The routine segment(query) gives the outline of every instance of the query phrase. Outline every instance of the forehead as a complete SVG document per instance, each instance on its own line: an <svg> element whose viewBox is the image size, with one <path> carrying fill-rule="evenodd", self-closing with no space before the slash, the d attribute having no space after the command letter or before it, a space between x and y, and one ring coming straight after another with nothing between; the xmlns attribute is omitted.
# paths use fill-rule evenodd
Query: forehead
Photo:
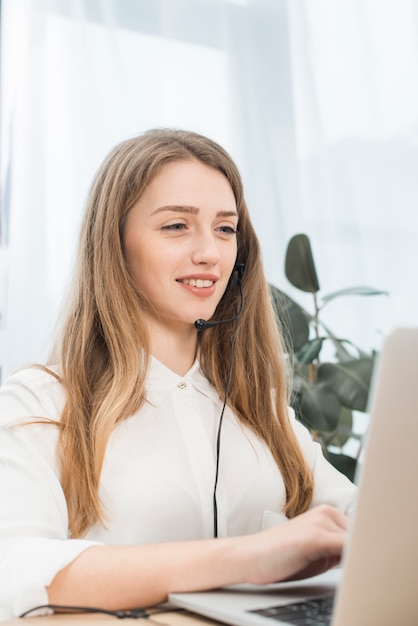
<svg viewBox="0 0 418 626"><path fill-rule="evenodd" d="M217 208L229 209L236 208L235 196L230 183L222 172L199 161L190 159L177 161L166 164L150 182L142 194L140 200L145 198L157 204L168 200L169 205L177 202L192 206L200 206L195 202L200 202L207 205L220 203L224 206ZM191 203L193 199L197 200Z"/></svg>

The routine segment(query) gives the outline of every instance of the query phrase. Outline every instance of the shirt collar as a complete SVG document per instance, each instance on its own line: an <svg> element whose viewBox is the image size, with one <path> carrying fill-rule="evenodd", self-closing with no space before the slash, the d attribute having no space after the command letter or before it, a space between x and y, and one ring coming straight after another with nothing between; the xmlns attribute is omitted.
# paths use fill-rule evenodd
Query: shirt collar
<svg viewBox="0 0 418 626"><path fill-rule="evenodd" d="M185 383L190 384L197 390L215 402L219 402L219 397L218 393L203 374L201 370L198 358L184 376L178 375L154 357L151 356L149 370L146 383L146 400L157 408L162 402L175 388L180 386Z"/></svg>

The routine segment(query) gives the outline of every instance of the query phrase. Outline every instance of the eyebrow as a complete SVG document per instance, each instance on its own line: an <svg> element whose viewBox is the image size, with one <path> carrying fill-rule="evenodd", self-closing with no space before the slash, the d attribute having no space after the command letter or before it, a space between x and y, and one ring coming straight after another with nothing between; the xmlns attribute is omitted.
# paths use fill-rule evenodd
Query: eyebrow
<svg viewBox="0 0 418 626"><path fill-rule="evenodd" d="M185 213L193 214L194 215L199 213L199 208L193 206L183 205L166 205L168 206L163 206L156 209L150 215L155 215L161 212L168 211L168 212ZM239 217L237 211L231 211L221 210L216 213L216 217Z"/></svg>

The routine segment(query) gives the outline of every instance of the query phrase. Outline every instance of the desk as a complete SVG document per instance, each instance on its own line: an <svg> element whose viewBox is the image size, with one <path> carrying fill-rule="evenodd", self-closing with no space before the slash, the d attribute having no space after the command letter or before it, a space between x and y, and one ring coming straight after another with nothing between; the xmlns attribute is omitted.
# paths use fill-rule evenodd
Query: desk
<svg viewBox="0 0 418 626"><path fill-rule="evenodd" d="M28 617L21 619L16 619L0 621L0 626L78 626L82 624L86 624L86 626L111 626L112 622L117 626L162 626L219 626L219 623L206 618L195 615L186 611L169 611L154 614L147 618L129 618L119 619L116 617L106 615L86 613L68 614L54 614L35 617Z"/></svg>

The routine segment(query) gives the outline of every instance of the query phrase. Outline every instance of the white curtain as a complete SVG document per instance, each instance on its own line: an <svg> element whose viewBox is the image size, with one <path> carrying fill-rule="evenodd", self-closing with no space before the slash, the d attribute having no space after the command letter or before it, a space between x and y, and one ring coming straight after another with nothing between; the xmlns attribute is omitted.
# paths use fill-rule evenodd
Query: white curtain
<svg viewBox="0 0 418 626"><path fill-rule="evenodd" d="M370 285L389 291L388 297L342 299L328 305L325 320L337 333L367 348L379 348L382 332L395 325L417 324L418 216L418 99L417 4L412 0L219 0L2 0L1 31L1 135L0 360L3 376L24 363L43 360L70 271L80 219L90 181L102 158L116 142L155 126L175 126L200 131L219 141L229 150L241 169L255 226L260 237L267 278L308 308L312 306L308 297L290 287L284 276L283 265L287 240L297 232L306 232L311 240L323 294L352 285Z"/></svg>

